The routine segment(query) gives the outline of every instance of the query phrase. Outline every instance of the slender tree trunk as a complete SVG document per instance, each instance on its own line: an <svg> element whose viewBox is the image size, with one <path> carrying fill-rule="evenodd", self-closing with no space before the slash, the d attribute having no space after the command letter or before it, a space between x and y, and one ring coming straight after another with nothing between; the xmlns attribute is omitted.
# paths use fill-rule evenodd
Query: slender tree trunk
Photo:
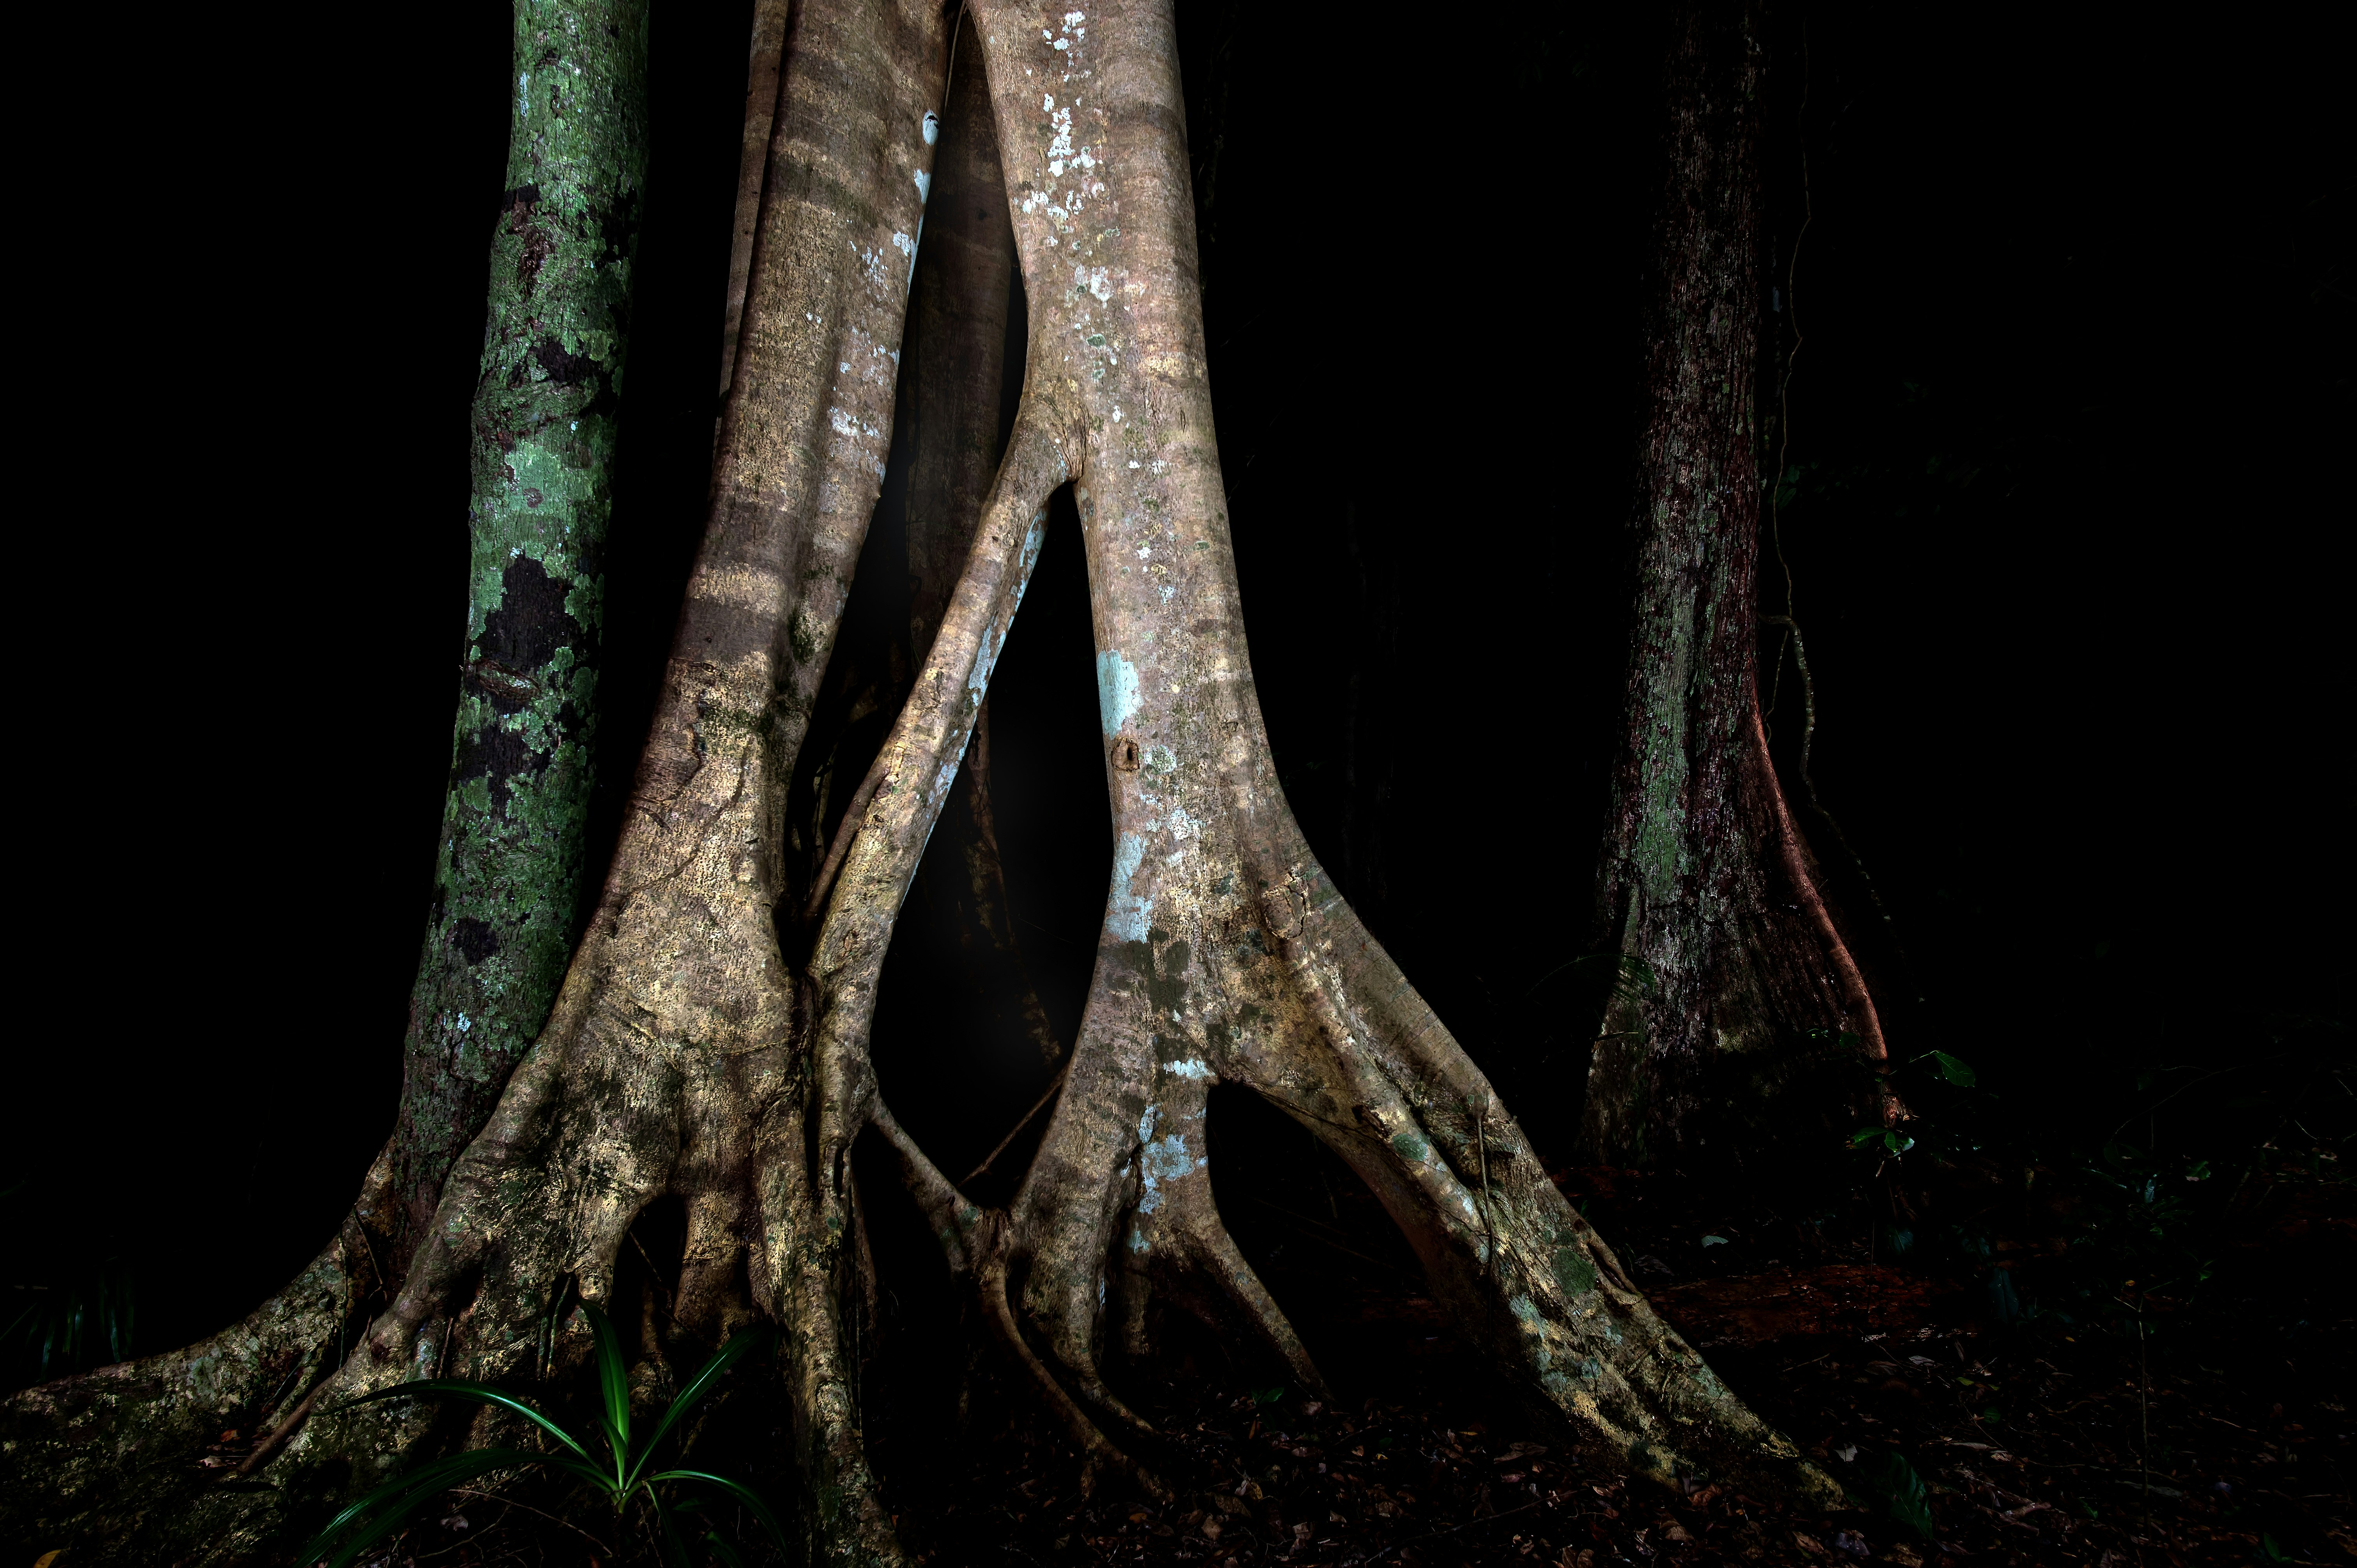
<svg viewBox="0 0 2357 1568"><path fill-rule="evenodd" d="M1646 327L1649 357L1634 545L1636 593L1620 750L1600 872L1599 913L1609 948L1625 955L1594 1051L1578 1142L1586 1158L1609 1164L1758 1159L1786 1140L1828 1132L1880 1110L1869 1067L1885 1054L1874 1006L1824 903L1813 862L1787 813L1758 720L1756 575L1760 494L1756 412L1760 249L1760 100L1763 61L1752 0L1689 0L1670 14L1664 179Z"/></svg>
<svg viewBox="0 0 2357 1568"><path fill-rule="evenodd" d="M645 0L606 0L606 4L518 7L516 106L502 217L494 239L485 349L474 405L469 598L457 739L431 916L411 1005L399 1122L388 1155L390 1179L405 1220L387 1268L404 1270L452 1161L482 1126L514 1066L544 1025L577 939L590 887L584 855L597 709L597 670L617 426L648 156Z"/></svg>
<svg viewBox="0 0 2357 1568"><path fill-rule="evenodd" d="M96 1533L135 1561L167 1540L192 1541L223 1476L240 1469L296 1418L406 1266L451 1164L489 1117L514 1065L542 1028L566 968L587 901L585 843L597 707L597 672L617 424L648 160L645 0L561 0L516 7L507 184L492 240L483 352L470 419L469 588L454 747L428 924L411 998L397 1123L339 1232L303 1273L242 1322L199 1345L14 1395L5 1410L0 1520L59 1540Z"/></svg>

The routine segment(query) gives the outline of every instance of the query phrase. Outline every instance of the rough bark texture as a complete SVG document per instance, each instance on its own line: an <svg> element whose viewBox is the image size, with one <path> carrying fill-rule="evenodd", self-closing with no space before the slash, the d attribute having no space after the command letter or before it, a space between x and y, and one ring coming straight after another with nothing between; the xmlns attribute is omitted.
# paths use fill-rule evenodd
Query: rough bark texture
<svg viewBox="0 0 2357 1568"><path fill-rule="evenodd" d="M469 594L454 750L428 926L411 999L400 1110L393 1133L339 1233L299 1277L240 1323L199 1345L16 1394L0 1419L0 1525L91 1555L159 1561L167 1541L188 1541L256 1444L285 1429L398 1279L454 1158L487 1119L512 1068L543 1025L565 972L587 897L584 854L611 472L648 151L645 0L580 0L517 6L506 188L492 240L483 352L471 415Z"/></svg>
<svg viewBox="0 0 2357 1568"><path fill-rule="evenodd" d="M724 405L734 379L735 362L759 231L788 27L791 10L791 0L756 0L748 54L747 103L732 239L729 277L724 304L723 349L717 396ZM716 414L716 446L721 419Z"/></svg>
<svg viewBox="0 0 2357 1568"><path fill-rule="evenodd" d="M1760 254L1760 95L1762 62L1754 8L1744 0L1693 0L1670 17L1665 172L1647 319L1647 403L1641 452L1631 665L1598 894L1606 947L1632 958L1606 1007L1587 1082L1578 1144L1588 1161L1614 1164L1761 1159L1782 1140L1840 1130L1878 1111L1867 1063L1883 1055L1874 1008L1819 896L1813 865L1789 817L1758 728L1756 574L1760 497L1755 408Z"/></svg>
<svg viewBox="0 0 2357 1568"><path fill-rule="evenodd" d="M431 915L411 1002L401 1109L387 1172L404 1223L385 1266L399 1273L432 1212L450 1162L483 1125L511 1071L544 1023L572 952L589 889L584 857L597 715L596 676L619 404L648 156L645 0L517 7L513 120L505 194L491 258L484 355L472 413L473 472L468 611L455 751Z"/></svg>
<svg viewBox="0 0 2357 1568"><path fill-rule="evenodd" d="M353 1278L369 1241L352 1226L300 1282L219 1347L30 1392L11 1403L12 1516L91 1561L230 1560L319 1516L328 1500L410 1461L432 1432L432 1413L403 1402L307 1421L250 1476L191 1489L159 1487L120 1426L135 1413L180 1477L204 1431L258 1417L270 1429L430 1366L527 1386L579 1360L587 1324L559 1305L604 1294L632 1218L665 1190L688 1197L690 1235L677 1305L683 1331L716 1337L759 1309L799 1326L792 1355L815 1504L805 1515L831 1541L878 1528L842 1380L833 1308L846 1224L756 1166L801 1158L813 1074L794 1046L794 994L771 931L781 798L877 494L889 438L899 337L931 154L924 119L937 100L946 45L939 10L809 4L797 15L786 51L752 272L704 546L687 594L668 677L605 893L540 1039L484 1132L451 1173L404 1291L359 1343L339 1336L375 1280ZM532 60L544 71L549 43L533 26ZM828 1307L813 1317L804 1270ZM370 1190L391 1185L381 1159Z"/></svg>
<svg viewBox="0 0 2357 1568"><path fill-rule="evenodd" d="M1831 1486L1726 1391L1631 1285L1609 1250L1555 1188L1481 1076L1331 888L1284 804L1254 693L1211 412L1174 39L1168 5L1147 1L1081 14L994 4L974 7L985 45L1031 324L1024 420L1039 419L1072 464L1096 628L1101 713L1117 846L1097 970L1068 1079L1042 1145L1001 1229L967 1207L934 1206L953 1260L996 1231L1021 1277L1019 1310L1057 1370L1100 1421L1137 1425L1104 1378L1109 1353L1144 1350L1164 1302L1256 1333L1313 1388L1319 1380L1289 1326L1220 1224L1205 1165L1202 1120L1213 1081L1245 1084L1293 1114L1359 1171L1401 1225L1458 1319L1516 1382L1616 1460L1655 1478L1717 1467L1785 1492L1828 1500ZM899 1144L914 1188L935 1187L920 1156Z"/></svg>

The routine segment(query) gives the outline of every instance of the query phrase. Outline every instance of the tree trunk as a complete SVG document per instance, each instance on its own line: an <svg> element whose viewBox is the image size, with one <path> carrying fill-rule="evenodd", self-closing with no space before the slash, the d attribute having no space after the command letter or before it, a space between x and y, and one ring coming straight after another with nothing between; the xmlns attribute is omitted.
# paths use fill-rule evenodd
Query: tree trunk
<svg viewBox="0 0 2357 1568"><path fill-rule="evenodd" d="M790 781L884 468L903 314L950 40L943 10L805 0L792 19L708 522L621 843L553 1014L483 1131L453 1167L398 1298L322 1389L319 1409L244 1491L220 1491L145 1540L229 1559L417 1456L433 1439L433 1412L403 1402L337 1408L426 1369L518 1386L580 1366L591 1330L571 1302L608 1300L633 1220L661 1197L684 1203L687 1232L673 1306L681 1333L713 1340L757 1315L780 1323L808 1557L839 1564L904 1561L862 1444L849 1341L862 1302L852 1144L876 1128L1005 1348L1092 1460L1164 1490L1113 1438L1144 1425L1113 1391L1107 1364L1146 1349L1164 1303L1258 1336L1312 1388L1321 1378L1219 1219L1202 1126L1212 1083L1245 1085L1291 1113L1359 1172L1401 1226L1470 1340L1605 1462L1660 1481L1721 1473L1764 1495L1831 1504L1839 1491L1737 1400L1640 1295L1607 1245L1559 1194L1483 1077L1331 888L1281 796L1254 688L1211 416L1175 42L1168 0L1102 5L1088 14L973 4L1030 326L1021 403L929 650L850 814L852 829L798 974L779 946ZM880 1095L866 1041L891 931L978 725L991 674L1042 545L1050 493L1071 484L1084 537L1116 855L1092 986L1053 1119L1009 1208L982 1212L900 1131ZM667 1345L653 1335L640 1374L660 1379Z"/></svg>
<svg viewBox="0 0 2357 1568"><path fill-rule="evenodd" d="M485 351L475 403L469 604L457 740L431 917L411 1005L399 1122L387 1157L404 1222L387 1269L404 1271L451 1163L486 1122L511 1071L544 1024L578 936L589 888L584 854L596 734L597 656L617 424L648 154L645 0L610 0L565 8L519 7L515 54L518 96L502 218L494 239Z"/></svg>
<svg viewBox="0 0 2357 1568"><path fill-rule="evenodd" d="M1759 721L1756 582L1760 490L1755 405L1760 260L1760 91L1763 68L1756 7L1747 0L1689 0L1671 15L1665 172L1645 334L1649 353L1634 546L1636 589L1621 740L1599 879L1599 913L1608 949L1625 956L1612 984L1588 1078L1577 1146L1588 1161L1613 1164L1759 1162L1807 1138L1846 1129L1882 1110L1870 1069L1885 1053L1874 1006L1823 899L1814 863L1785 809Z"/></svg>
<svg viewBox="0 0 2357 1568"><path fill-rule="evenodd" d="M1175 53L1168 7L1148 3L1056 20L1014 5L978 5L1031 317L1031 360L1017 442L1036 415L1073 469L1097 634L1101 714L1118 847L1096 972L1068 1079L1039 1152L1006 1217L984 1217L964 1202L868 1098L952 1257L988 1294L1021 1270L1020 1312L1078 1401L1035 1366L1049 1402L1100 1458L1114 1446L1095 1430L1141 1427L1103 1375L1107 1353L1147 1348L1158 1299L1256 1334L1313 1388L1322 1380L1218 1219L1205 1163L1202 1120L1213 1081L1245 1084L1293 1114L1354 1167L1401 1225L1459 1321L1512 1380L1616 1463L1657 1479L1717 1468L1786 1494L1830 1501L1832 1486L1741 1406L1645 1305L1602 1241L1554 1187L1484 1079L1327 883L1283 802L1254 695L1211 415Z"/></svg>
<svg viewBox="0 0 2357 1568"><path fill-rule="evenodd" d="M0 1518L62 1536L96 1530L135 1561L164 1539L190 1540L188 1501L249 1456L248 1445L292 1422L406 1266L453 1160L486 1122L511 1070L544 1023L578 935L587 886L584 858L597 716L597 674L617 422L648 160L645 0L574 0L516 8L507 184L493 236L483 352L470 420L469 589L454 748L427 929L412 993L397 1123L338 1234L298 1278L236 1326L198 1345L13 1396L4 1417L11 1461L0 1487ZM247 1439L199 1463L205 1448L232 1428Z"/></svg>

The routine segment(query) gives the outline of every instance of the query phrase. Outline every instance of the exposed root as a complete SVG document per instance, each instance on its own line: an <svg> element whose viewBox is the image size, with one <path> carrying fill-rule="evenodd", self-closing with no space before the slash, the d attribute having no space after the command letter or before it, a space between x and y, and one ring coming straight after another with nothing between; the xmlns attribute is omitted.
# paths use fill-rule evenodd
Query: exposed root
<svg viewBox="0 0 2357 1568"><path fill-rule="evenodd" d="M245 1475L299 1426L350 1346L357 1342L382 1287L363 1230L364 1217L392 1208L386 1162L381 1158L339 1233L296 1280L238 1324L191 1347L110 1367L11 1394L0 1410L0 1438L9 1460L0 1470L0 1525L11 1540L70 1542L76 1554L92 1563L167 1561L215 1530L235 1530L245 1517L268 1513L271 1498L220 1487L224 1477ZM259 1441L242 1462L200 1458L226 1430L257 1434Z"/></svg>
<svg viewBox="0 0 2357 1568"><path fill-rule="evenodd" d="M1778 783L1755 694L1750 721L1751 736L1764 789L1772 810L1783 867L1791 884L1824 945L1829 961L1833 964L1868 1057L1886 1071L1889 1055L1874 999L1810 872L1807 854ZM1895 1125L1904 1113L1903 1106L1886 1079L1881 1092L1883 1120L1887 1126Z"/></svg>
<svg viewBox="0 0 2357 1568"><path fill-rule="evenodd" d="M1353 1167L1385 1204L1461 1326L1510 1378L1620 1464L1666 1484L1704 1470L1739 1476L1784 1496L1829 1503L1839 1491L1734 1398L1634 1290L1609 1250L1555 1189L1485 1079L1336 895L1302 840L1275 778L1252 682L1207 387L1185 161L1168 145L1179 102L1168 9L1150 3L1098 6L1084 36L1043 40L1020 5L981 0L1002 149L1037 342L1055 344L1087 412L1088 444L1076 484L1090 575L1116 851L1098 965L1065 1088L1011 1213L1029 1326L1086 1400L1117 1409L1093 1370L1105 1331L1101 1268L1121 1237L1127 1337L1143 1334L1145 1291L1241 1307L1306 1381L1315 1373L1220 1228L1209 1194L1200 1112L1213 1079L1248 1086L1292 1113ZM1092 83L1082 110L1042 100L1026 70ZM1088 176L1076 189L1068 168L1085 143ZM1117 230L1083 211L1119 210Z"/></svg>
<svg viewBox="0 0 2357 1568"><path fill-rule="evenodd" d="M1173 1495L1165 1482L1109 1441L1030 1348L1018 1326L1008 1297L1008 1225L1004 1211L981 1209L964 1198L897 1123L878 1097L870 1106L871 1122L898 1157L904 1185L941 1245L953 1277L966 1284L978 1301L995 1338L1022 1370L1056 1421L1083 1454L1083 1494L1092 1487L1095 1473L1105 1468L1122 1474L1158 1501L1169 1501Z"/></svg>
<svg viewBox="0 0 2357 1568"><path fill-rule="evenodd" d="M1068 1067L1057 1071L1039 1097L1008 1132L962 1180L962 1185L968 1184L987 1172L999 1156L1060 1095L1067 1077Z"/></svg>

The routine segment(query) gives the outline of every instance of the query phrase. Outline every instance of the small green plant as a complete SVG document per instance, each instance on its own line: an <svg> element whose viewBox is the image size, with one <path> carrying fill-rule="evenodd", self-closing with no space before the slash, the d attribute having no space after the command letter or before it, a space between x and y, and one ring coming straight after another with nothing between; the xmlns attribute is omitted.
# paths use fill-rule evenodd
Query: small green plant
<svg viewBox="0 0 2357 1568"><path fill-rule="evenodd" d="M1890 1449L1874 1466L1860 1465L1855 1489L1881 1504L1889 1520L1928 1541L1935 1538L1935 1525L1931 1514L1924 1483L1903 1455Z"/></svg>
<svg viewBox="0 0 2357 1568"><path fill-rule="evenodd" d="M740 1483L703 1471L674 1468L648 1473L653 1451L682 1416L711 1389L726 1369L761 1340L759 1330L737 1334L689 1380L643 1437L633 1444L625 1362L613 1326L596 1305L584 1303L595 1332L599 1399L594 1440L586 1443L522 1401L491 1386L456 1380L412 1381L349 1402L338 1410L390 1398L455 1398L501 1408L524 1417L562 1445L555 1453L501 1448L473 1449L428 1462L360 1498L339 1513L305 1549L302 1562L345 1568L445 1490L492 1473L534 1467L551 1468L583 1483L608 1499L619 1520L640 1498L653 1515L655 1538L665 1560L683 1568L691 1561L683 1517L698 1513L706 1499L668 1502L657 1488L665 1484L704 1487L749 1509L784 1553L789 1544L776 1518L758 1496ZM707 1525L705 1543L730 1564L739 1562L734 1550Z"/></svg>
<svg viewBox="0 0 2357 1568"><path fill-rule="evenodd" d="M18 1388L127 1359L133 1355L135 1296L130 1263L122 1256L47 1255L48 1248L25 1246L27 1224L43 1205L30 1180L17 1180L0 1191L0 1219L7 1233L5 1289L0 1289L0 1387Z"/></svg>

